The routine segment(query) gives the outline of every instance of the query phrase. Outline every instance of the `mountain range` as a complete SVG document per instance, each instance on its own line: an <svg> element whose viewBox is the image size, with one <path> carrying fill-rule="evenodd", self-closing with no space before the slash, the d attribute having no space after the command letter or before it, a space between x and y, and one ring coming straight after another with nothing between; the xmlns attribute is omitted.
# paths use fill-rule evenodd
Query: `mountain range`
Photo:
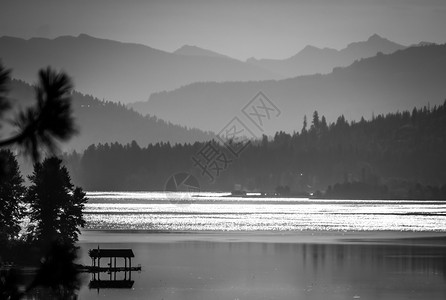
<svg viewBox="0 0 446 300"><path fill-rule="evenodd" d="M335 121L338 116L343 115L349 120L358 120L363 116L367 118L392 111L410 110L415 106L433 105L442 103L446 97L446 86L444 82L446 75L446 45L424 45L411 47L388 54L380 53L376 56L359 60L347 67L336 67L331 73L302 76L281 80L254 81L248 82L194 83L172 91L152 94L149 101L133 106L140 111L152 113L163 119L177 122L183 125L220 132L235 116L258 136L264 133L274 134L276 131L283 130L290 132L301 129L304 115L309 117L308 123L311 124L311 116L315 110L325 115L328 121ZM280 110L269 119L263 118L265 125L262 132L242 111L260 91ZM266 114L264 109L258 113Z"/></svg>
<svg viewBox="0 0 446 300"><path fill-rule="evenodd" d="M301 129L303 115L310 116L316 109L331 121L341 114L352 120L397 110L408 109L428 103L441 103L446 95L446 89L442 80L446 74L445 46L423 42L410 47L401 46L375 34L365 41L350 44L342 50L324 49L308 46L291 58L284 60L250 60L243 62L210 50L186 45L171 53L155 49L144 45L124 43L96 38L83 34L77 37L65 36L54 39L34 38L27 40L9 37L0 37L0 57L6 66L13 69L13 76L33 84L38 69L47 65L64 70L73 77L76 89L83 93L75 93L75 112L83 127L87 129L68 146L74 149L83 149L91 143L102 142L129 142L134 139L142 145L156 141L185 142L207 139L214 135L198 130L192 130L171 123L217 133L235 117L258 135L265 133L272 134L280 130L292 131ZM278 109L278 117L270 120L265 128L259 129L242 110L261 91ZM16 81L18 91L27 90L25 98L33 99L32 88ZM303 75L284 79L280 78L301 72L316 73L330 72L326 74ZM121 101L127 103L129 108L108 101ZM149 100L129 103L141 99L146 99L150 96Z"/></svg>
<svg viewBox="0 0 446 300"><path fill-rule="evenodd" d="M143 45L126 43L92 37L85 34L76 37L70 36L64 36L53 39L39 38L24 39L12 37L0 37L0 57L6 67L13 68L13 77L32 83L38 69L50 65L55 68L64 70L73 77L76 89L85 94L90 94L96 97L116 102L126 103L147 100L151 93L173 89L193 82L234 80L238 81L270 79L276 77L271 72L248 63L218 55L209 55L209 51L201 50L199 55L192 55L190 50L197 51L197 49L188 47L180 49L175 53L170 53Z"/></svg>
<svg viewBox="0 0 446 300"><path fill-rule="evenodd" d="M259 60L251 59L246 62L241 61L216 52L195 46L185 45L171 53L140 44L125 43L93 37L85 34L77 36L62 36L54 39L40 38L23 39L12 37L0 37L0 58L6 66L13 68L13 77L32 83L36 75L36 70L49 65L57 69L62 69L72 76L78 91L111 101L124 103L145 102L152 93L172 90L196 82L210 82L276 80L303 74L328 73L335 67L351 64L354 60L375 55L377 52L390 53L405 47L375 35L362 42L352 43L342 50L324 49L308 46L291 58L283 60Z"/></svg>
<svg viewBox="0 0 446 300"><path fill-rule="evenodd" d="M82 151L92 144L105 143L113 143L117 142L123 144L131 143L133 140L142 146L152 143L162 142L179 143L192 143L196 141L206 141L215 136L211 133L195 129L191 129L169 123L152 116L143 116L121 104L115 103L108 101L103 101L88 95L84 95L78 92L73 92L72 97L72 105L73 113L80 133L74 137L69 142L62 144L62 150L69 151L73 150ZM11 83L9 97L13 105L13 112L9 113L8 118L12 119L14 110L27 107L35 104L35 99L34 88L30 85L20 80L12 80ZM3 138L6 136L2 129Z"/></svg>
<svg viewBox="0 0 446 300"><path fill-rule="evenodd" d="M330 73L334 67L348 66L356 60L374 56L378 53L389 54L406 47L375 34L365 41L351 43L344 48L340 50L329 48L320 48L312 46L307 46L295 55L286 59L281 60L269 59L259 59L251 58L246 61L249 63L267 69L284 77L292 77L302 75L321 73Z"/></svg>

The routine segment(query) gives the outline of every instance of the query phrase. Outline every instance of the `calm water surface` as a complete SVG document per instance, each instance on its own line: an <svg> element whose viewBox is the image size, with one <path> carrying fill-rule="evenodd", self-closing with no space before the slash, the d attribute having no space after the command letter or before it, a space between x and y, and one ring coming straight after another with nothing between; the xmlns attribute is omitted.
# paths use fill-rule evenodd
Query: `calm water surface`
<svg viewBox="0 0 446 300"><path fill-rule="evenodd" d="M446 205L441 202L411 201L343 201L296 199L227 198L217 194L204 194L191 200L182 194L140 193L89 193L90 201L86 208L89 231L84 232L80 244L83 263L89 264L88 249L100 247L105 248L132 248L135 254L134 265L141 264L144 270L132 273L132 287L124 289L91 289L87 286L92 278L90 274L84 274L84 284L79 295L81 299L274 299L390 299L446 299L446 233ZM415 239L400 239L401 231L418 233ZM315 230L316 236L329 236L332 231L335 237L319 240L313 237L309 230ZM382 232L387 238L369 238L373 231ZM250 239L260 232L266 232L267 238ZM355 237L342 237L342 233L359 232ZM103 272L102 280L110 280L109 274ZM201 233L213 237L208 239L199 238ZM117 280L124 279L124 273L117 273ZM184 199L193 202L184 205ZM168 233L179 230L183 233ZM146 230L156 230L150 234ZM303 232L306 238L299 237Z"/></svg>

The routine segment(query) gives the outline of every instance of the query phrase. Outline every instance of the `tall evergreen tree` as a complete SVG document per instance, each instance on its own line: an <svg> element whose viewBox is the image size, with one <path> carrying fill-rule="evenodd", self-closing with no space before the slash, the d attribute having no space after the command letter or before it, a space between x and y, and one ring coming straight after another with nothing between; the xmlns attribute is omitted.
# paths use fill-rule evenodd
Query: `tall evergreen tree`
<svg viewBox="0 0 446 300"><path fill-rule="evenodd" d="M307 117L308 116L304 115L303 126L301 130L301 134L307 133Z"/></svg>
<svg viewBox="0 0 446 300"><path fill-rule="evenodd" d="M85 221L82 214L82 210L87 200L84 193L81 188L72 186L71 179L65 166L61 165L62 161L58 158L52 157L44 160L43 163L36 163L33 174L29 177L32 183L27 192L26 199L30 206L30 220L36 225L31 228L31 233L36 240L44 244L57 240L67 243L73 244L78 240L79 228L85 226Z"/></svg>
<svg viewBox="0 0 446 300"><path fill-rule="evenodd" d="M20 230L20 221L23 214L23 208L21 205L25 191L25 187L23 185L23 179L19 171L19 167L16 159L12 152L8 150L0 150L0 165L4 167L0 173L0 244L4 245L3 243L15 238L16 238Z"/></svg>
<svg viewBox="0 0 446 300"><path fill-rule="evenodd" d="M320 124L319 115L317 111L314 111L313 116L311 128L311 131L318 131L320 126Z"/></svg>

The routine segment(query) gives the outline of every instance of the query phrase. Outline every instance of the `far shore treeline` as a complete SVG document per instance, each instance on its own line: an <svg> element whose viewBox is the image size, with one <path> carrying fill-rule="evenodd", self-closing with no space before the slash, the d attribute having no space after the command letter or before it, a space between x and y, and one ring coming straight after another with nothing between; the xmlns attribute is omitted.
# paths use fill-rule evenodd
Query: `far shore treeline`
<svg viewBox="0 0 446 300"><path fill-rule="evenodd" d="M230 191L239 184L244 190L266 192L279 191L283 193L298 194L327 190L327 196L341 196L345 195L382 198L444 198L446 193L446 116L446 100L442 106L414 108L411 112L407 111L375 116L370 120L347 122L343 116L339 116L336 122L330 124L316 112L294 133L277 132L274 137L253 141L236 157L230 155L223 145L213 142L214 146L232 161L214 177L214 182L192 161L207 143L182 144L158 143L142 147L135 142L124 145L118 143L91 145L81 154L75 152L65 155L64 159L75 183L90 191L129 190L163 190L166 180L177 172L190 172L197 177L203 190Z"/></svg>

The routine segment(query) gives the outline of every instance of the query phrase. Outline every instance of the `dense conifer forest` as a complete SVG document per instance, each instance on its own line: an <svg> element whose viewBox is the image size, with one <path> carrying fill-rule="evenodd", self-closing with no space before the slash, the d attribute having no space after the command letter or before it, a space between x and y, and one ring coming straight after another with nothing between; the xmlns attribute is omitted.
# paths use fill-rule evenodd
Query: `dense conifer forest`
<svg viewBox="0 0 446 300"><path fill-rule="evenodd" d="M220 159L219 168L202 168L195 158L199 157L205 147L210 147L205 143L183 144L157 143L141 147L135 142L123 145L117 143L92 145L81 154L75 152L64 157L75 182L89 190L163 190L166 180L177 172L190 172L198 178L203 190L231 191L236 183L248 191L273 192L277 190L293 194L326 191L333 196L346 194L342 192L350 183L362 183L366 188L358 188L360 192L374 190L370 195L369 191L363 196L384 197L421 197L434 191L440 192L442 185L446 183L446 102L442 105L431 107L415 108L411 111L406 111L373 116L371 120L364 120L349 122L343 116L339 116L335 122L329 123L316 110L310 119L305 118L302 128L292 134L278 131L271 139L265 136L260 140L246 142L242 150L236 156L223 145L215 141L211 144L213 149L223 154L225 161ZM353 185L357 190L358 185Z"/></svg>

